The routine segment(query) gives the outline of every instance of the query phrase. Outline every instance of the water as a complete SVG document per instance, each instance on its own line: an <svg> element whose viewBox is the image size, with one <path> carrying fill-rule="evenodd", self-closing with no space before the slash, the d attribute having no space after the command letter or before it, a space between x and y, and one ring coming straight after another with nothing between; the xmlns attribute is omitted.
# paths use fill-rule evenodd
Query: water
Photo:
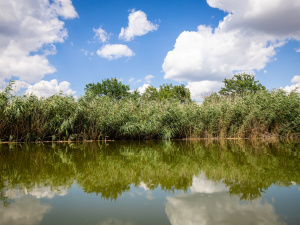
<svg viewBox="0 0 300 225"><path fill-rule="evenodd" d="M300 224L300 144L295 142L266 143L227 141L166 141L128 142L117 141L109 142L48 144L0 144L0 225L68 224L123 225L150 224L160 225L167 224L178 225L201 224Z"/></svg>

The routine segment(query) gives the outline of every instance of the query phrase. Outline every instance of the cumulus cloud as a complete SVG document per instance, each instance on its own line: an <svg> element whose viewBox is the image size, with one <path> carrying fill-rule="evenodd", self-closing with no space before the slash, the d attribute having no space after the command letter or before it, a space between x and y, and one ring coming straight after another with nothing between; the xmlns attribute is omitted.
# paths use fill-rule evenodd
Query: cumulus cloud
<svg viewBox="0 0 300 225"><path fill-rule="evenodd" d="M181 33L177 39L173 50L168 53L162 66L165 73L165 79L170 79L189 82L206 80L215 81L221 81L226 77L230 77L235 73L243 71L258 71L264 69L267 63L273 60L276 53L276 48L281 47L290 39L300 40L300 5L299 0L287 0L266 1L250 0L243 1L229 0L207 0L209 5L229 13L219 24L215 29L207 26L199 25L197 31L185 31Z"/></svg>
<svg viewBox="0 0 300 225"><path fill-rule="evenodd" d="M97 39L104 43L108 40L109 40L109 36L105 30L103 30L101 26L97 29L93 28L93 30L95 33L94 39Z"/></svg>
<svg viewBox="0 0 300 225"><path fill-rule="evenodd" d="M172 225L199 224L212 224L216 225L221 224L266 224L282 225L286 223L281 221L274 208L270 203L262 203L259 199L251 202L251 204L242 204L237 196L231 196L225 192L218 192L211 194L195 193L173 197L167 197L166 213Z"/></svg>
<svg viewBox="0 0 300 225"><path fill-rule="evenodd" d="M291 82L294 83L300 83L300 75L296 75L292 78Z"/></svg>
<svg viewBox="0 0 300 225"><path fill-rule="evenodd" d="M230 13L224 19L220 24L221 30L228 31L238 29L242 30L245 34L254 35L258 32L269 36L269 40L291 38L300 39L300 22L299 24L300 16L299 12L300 10L300 4L299 0L274 0L276 1L268 0L263 1L255 0L247 0L243 1L231 0L207 0L207 2L210 6Z"/></svg>
<svg viewBox="0 0 300 225"><path fill-rule="evenodd" d="M70 83L66 81L65 81L58 83L59 82L55 79L54 79L50 81L45 81L43 80L33 85L29 85L26 91L25 92L26 95L30 95L31 94L35 95L39 97L48 97L58 93L62 92L67 95L73 95L77 92L75 91L73 91L70 87Z"/></svg>
<svg viewBox="0 0 300 225"><path fill-rule="evenodd" d="M100 49L97 51L97 55L101 57L106 58L110 60L117 59L123 57L130 57L134 56L134 54L132 50L127 46L122 44L109 44L105 45Z"/></svg>
<svg viewBox="0 0 300 225"><path fill-rule="evenodd" d="M299 49L295 49L296 52L300 53L300 47Z"/></svg>
<svg viewBox="0 0 300 225"><path fill-rule="evenodd" d="M228 192L229 188L225 186L226 185L222 182L218 182L218 183L211 181L208 179L207 179L205 175L201 174L200 176L193 176L193 180L192 185L190 188L192 193L205 193L210 194L218 192Z"/></svg>
<svg viewBox="0 0 300 225"><path fill-rule="evenodd" d="M35 82L40 80L47 74L54 73L56 70L49 62L46 56L50 54L56 54L56 49L53 43L63 42L67 35L67 31L64 27L64 23L59 17L70 19L78 16L70 0L55 0L50 2L46 0L36 0L26 1L10 0L10 1L0 1L0 81L4 81L5 79L9 79L13 76L17 77L22 80L29 82Z"/></svg>
<svg viewBox="0 0 300 225"><path fill-rule="evenodd" d="M25 198L15 200L14 204L9 205L9 207L4 207L1 203L0 206L0 224L5 225L31 225L40 224L40 223L44 217L44 215L48 213L52 208L50 205L46 204L41 204L40 200L38 199L31 198L27 197L23 197Z"/></svg>
<svg viewBox="0 0 300 225"><path fill-rule="evenodd" d="M146 34L149 32L157 30L159 25L151 23L151 22L147 20L147 16L144 12L140 10L136 11L133 8L130 13L128 17L128 26L129 27L125 28L122 27L119 36L120 39L124 39L125 41L129 41L133 40L135 36L141 36Z"/></svg>
<svg viewBox="0 0 300 225"><path fill-rule="evenodd" d="M212 93L213 92L217 92L223 85L223 83L218 81L214 81L204 80L203 81L195 82L188 82L188 85L185 87L189 89L191 94L191 98L197 101L202 101L205 96Z"/></svg>
<svg viewBox="0 0 300 225"><path fill-rule="evenodd" d="M145 90L151 85L147 84L143 84L143 86L142 86L137 89L140 94L146 93L145 92Z"/></svg>
<svg viewBox="0 0 300 225"><path fill-rule="evenodd" d="M150 75L145 76L145 78L144 78L146 83L149 83L147 84L151 83L151 79L155 78L153 77L155 76L148 74Z"/></svg>
<svg viewBox="0 0 300 225"><path fill-rule="evenodd" d="M219 81L231 75L233 71L258 70L265 68L266 64L275 54L274 46L272 45L267 46L266 42L264 46L259 40L261 39L250 40L237 30L227 32L223 32L220 30L215 30L214 33L212 28L200 25L197 32L183 32L177 39L173 50L168 53L162 66L165 73L165 79L171 79L179 81L189 81L214 80Z"/></svg>
<svg viewBox="0 0 300 225"><path fill-rule="evenodd" d="M67 187L63 186L53 187L48 186L40 185L35 184L33 188L27 189L26 187L22 188L18 188L12 189L9 188L3 192L4 196L11 199L18 199L23 197L27 195L29 195L33 196L37 198L46 198L50 199L54 198L55 195L63 196L67 194Z"/></svg>
<svg viewBox="0 0 300 225"><path fill-rule="evenodd" d="M293 85L287 86L284 88L280 87L282 88L279 88L287 92L288 93L289 93L296 90L296 91L300 93L300 75L296 75L292 78L291 83L296 83Z"/></svg>

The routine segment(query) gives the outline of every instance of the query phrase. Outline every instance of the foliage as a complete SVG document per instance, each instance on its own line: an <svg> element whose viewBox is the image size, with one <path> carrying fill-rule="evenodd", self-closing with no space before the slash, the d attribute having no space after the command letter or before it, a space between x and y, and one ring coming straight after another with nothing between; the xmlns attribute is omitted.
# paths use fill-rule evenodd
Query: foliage
<svg viewBox="0 0 300 225"><path fill-rule="evenodd" d="M189 89L184 86L183 84L181 85L177 85L173 86L172 84L162 84L159 89L154 88L156 87L151 86L147 87L144 94L143 93L143 97L149 100L156 100L154 101L163 100L169 100L167 99L175 100L173 99L183 102L191 101L191 97Z"/></svg>
<svg viewBox="0 0 300 225"><path fill-rule="evenodd" d="M218 92L221 93L219 94L228 96L229 94L233 94L242 95L246 92L256 93L258 91L262 90L266 90L266 89L262 84L258 83L260 81L254 81L255 77L251 75L247 74L243 73L245 74L240 74L234 75L234 77L230 79L225 78L223 82L225 86Z"/></svg>
<svg viewBox="0 0 300 225"><path fill-rule="evenodd" d="M300 95L296 92L287 93L279 90L268 91L262 90L255 93L245 92L243 96L237 95L226 96L215 94L208 96L201 105L191 101L182 102L182 99L170 94L177 86L165 85L161 91L151 87L141 96L136 92L127 97L123 97L119 99L109 95L95 95L89 91L79 99L59 94L47 98L39 98L35 96L19 96L11 95L8 87L5 92L0 92L0 141L21 141L25 142L40 141L123 139L163 139L205 137L244 138L289 137L300 137ZM170 96L165 98L160 96Z"/></svg>
<svg viewBox="0 0 300 225"><path fill-rule="evenodd" d="M87 84L85 90L86 92L90 92L95 96L103 96L103 95L118 99L129 95L129 89L130 91L129 85L125 85L121 83L123 82L117 80L117 78L112 78L103 80L102 81L101 83L97 82L95 85L95 83L91 83Z"/></svg>

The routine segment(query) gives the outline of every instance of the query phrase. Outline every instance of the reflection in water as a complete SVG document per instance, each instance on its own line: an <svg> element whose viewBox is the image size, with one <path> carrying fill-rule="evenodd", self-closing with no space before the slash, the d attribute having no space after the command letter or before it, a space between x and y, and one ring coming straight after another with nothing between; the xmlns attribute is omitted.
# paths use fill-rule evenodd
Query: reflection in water
<svg viewBox="0 0 300 225"><path fill-rule="evenodd" d="M193 176L193 180L191 188L190 186L191 192L200 193L207 193L209 194L217 192L221 192L226 191L227 193L229 188L225 186L226 185L222 182L217 182L217 183L207 179L205 175L201 174L200 176Z"/></svg>
<svg viewBox="0 0 300 225"><path fill-rule="evenodd" d="M0 210L0 224L29 224L38 224L46 213L50 211L52 206L46 204L57 199L56 208L61 205L66 204L62 211L69 207L76 211L76 204L81 205L86 200L85 207L90 206L88 219L94 219L90 224L106 225L110 224L123 225L140 224L146 215L150 215L150 211L142 212L147 203L154 214L149 217L148 224L153 224L158 208L164 209L165 196L169 194L165 210L169 219L172 224L248 224L255 222L257 224L280 224L273 205L262 201L261 195L274 185L287 187L300 184L300 143L260 143L225 141L221 142L213 141L168 141L148 142L106 142L60 144L0 145L0 198L2 202ZM93 201L98 195L104 200L119 200L113 201L116 205L126 199L125 193L129 193L131 208L127 208L128 202L122 206L122 212L126 207L127 213L138 210L142 211L138 223L133 218L110 215L106 204L101 210L92 206ZM87 195L92 196L88 201L76 192L70 199L63 198L73 203L57 200L72 191L74 186ZM85 222L76 214L70 224L81 224ZM129 192L133 189L144 191L143 201L138 192ZM136 209L132 201L142 204ZM75 196L79 198L77 203L71 201ZM186 193L174 197L174 193L185 192ZM105 211L101 218L96 216ZM41 204L40 199L47 203ZM157 196L157 189L161 191ZM156 221L158 225L162 221Z"/></svg>
<svg viewBox="0 0 300 225"><path fill-rule="evenodd" d="M35 197L39 199L40 198L46 198L51 199L56 195L63 196L67 194L67 187L61 187L63 186L55 187L50 187L52 186L44 187L46 186L40 187L36 184L30 189L28 191L26 187L22 188L19 188L3 190L3 195L8 198L11 199L15 199L20 198L26 195L30 195Z"/></svg>
<svg viewBox="0 0 300 225"><path fill-rule="evenodd" d="M260 199L255 200L248 204L241 204L238 197L234 196L230 196L224 192L218 192L210 194L204 194L196 193L188 195L184 195L175 197L167 197L166 213L172 225L187 225L185 224L194 225L199 224L214 225L223 224L221 225L246 224L274 225L285 224L279 220L279 218L276 214L273 206L268 203L261 203Z"/></svg>
<svg viewBox="0 0 300 225"><path fill-rule="evenodd" d="M99 223L98 225L133 225L133 223L131 222L124 222L120 220L116 219L108 218L110 219L108 219L104 221Z"/></svg>
<svg viewBox="0 0 300 225"><path fill-rule="evenodd" d="M262 192L273 184L290 186L292 182L300 184L300 173L299 144L261 143L234 142L230 141L209 143L197 141L193 142L173 141L169 142L112 142L80 143L49 145L20 145L14 146L0 145L0 181L1 199L5 202L10 196L6 194L9 189L24 189L33 196L51 198L56 194L65 195L67 190L75 181L87 193L94 193L99 194L106 199L116 199L124 193L130 190L130 185L141 186L153 190L159 186L166 191L182 190L187 191L191 186L191 191L208 193L226 189L231 194L239 196L241 200L253 200L260 197Z"/></svg>
<svg viewBox="0 0 300 225"><path fill-rule="evenodd" d="M40 200L39 199L31 198L27 196L21 199L17 199L15 200L15 204L13 204L8 207L4 207L3 205L0 205L0 224L3 225L32 225L39 224L40 222L43 218L45 214L51 210L51 206L49 205L41 204Z"/></svg>

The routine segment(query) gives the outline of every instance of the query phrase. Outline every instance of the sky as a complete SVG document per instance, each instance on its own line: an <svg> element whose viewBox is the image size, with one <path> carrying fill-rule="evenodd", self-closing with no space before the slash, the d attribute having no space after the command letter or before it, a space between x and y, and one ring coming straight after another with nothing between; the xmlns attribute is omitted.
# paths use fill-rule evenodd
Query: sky
<svg viewBox="0 0 300 225"><path fill-rule="evenodd" d="M176 85L184 84L191 92L192 98L199 101L206 95L219 90L223 85L222 81L226 78L232 78L234 74L241 73L251 74L270 90L280 88L290 91L300 86L300 0L192 0L154 0L148 1L132 0L0 0L0 90L3 90L11 79L16 80L15 91L21 94L32 94L47 97L61 91L79 97L85 94L85 84L99 82L107 78L116 77L123 83L130 86L131 90L138 89L141 93L150 85L157 87L165 83Z"/></svg>

